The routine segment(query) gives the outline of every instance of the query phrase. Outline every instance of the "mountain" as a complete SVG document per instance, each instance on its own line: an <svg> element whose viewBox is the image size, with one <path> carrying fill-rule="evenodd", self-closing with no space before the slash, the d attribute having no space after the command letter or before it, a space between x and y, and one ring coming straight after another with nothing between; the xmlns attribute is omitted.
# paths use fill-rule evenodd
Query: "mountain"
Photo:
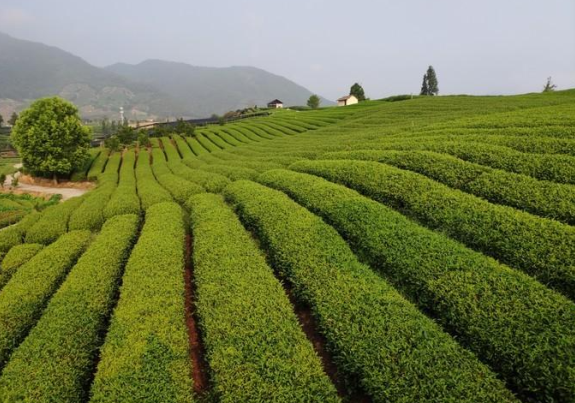
<svg viewBox="0 0 575 403"><path fill-rule="evenodd" d="M22 40L0 33L0 114L6 118L14 111L20 111L35 99L46 96L59 95L75 103L84 118L99 118L106 117L117 119L120 106L124 107L128 118L143 120L149 118L176 117L204 117L257 104L261 106L276 98L283 100L287 105L304 105L311 92L287 79L253 67L238 67L222 68L196 67L181 63L149 60L136 65L118 64L104 68L95 67L79 57L58 48L34 42Z"/></svg>
<svg viewBox="0 0 575 403"><path fill-rule="evenodd" d="M157 60L148 60L136 65L120 63L107 67L106 70L115 73L133 81L142 82L161 89L179 101L189 109L191 114L195 116L208 116L214 113L219 113L255 105L264 106L270 101L277 98L283 101L285 105L305 105L312 92L301 86L285 78L254 67L244 66L237 66L224 68L200 67L182 63ZM322 99L322 105L334 104L330 101Z"/></svg>
<svg viewBox="0 0 575 403"><path fill-rule="evenodd" d="M113 73L91 65L82 59L76 56L57 48L38 43L16 39L8 35L0 33L0 110L3 116L10 116L10 109L19 110L25 107L33 100L44 96L59 95L75 103L79 108L83 116L87 118L108 116L117 117L120 106L124 106L130 117L146 117L156 115L162 116L171 113L182 114L186 111L169 96L148 85L133 82Z"/></svg>

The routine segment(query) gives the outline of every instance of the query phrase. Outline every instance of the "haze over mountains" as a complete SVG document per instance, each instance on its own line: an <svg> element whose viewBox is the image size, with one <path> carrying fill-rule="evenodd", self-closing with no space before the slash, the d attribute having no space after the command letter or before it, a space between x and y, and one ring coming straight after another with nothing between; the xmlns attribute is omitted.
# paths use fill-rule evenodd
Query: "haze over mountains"
<svg viewBox="0 0 575 403"><path fill-rule="evenodd" d="M142 120L150 118L179 117L204 117L254 105L263 106L272 99L279 98L287 105L304 105L312 92L287 79L253 67L235 67L223 68L197 67L182 63L148 60L136 65L119 63L105 68L93 66L79 57L55 47L19 39L0 33L0 114L7 117L14 111L20 111L36 98L53 95L59 95L75 103L84 118L117 118L120 106L125 107L127 118ZM331 102L322 99L324 105Z"/></svg>

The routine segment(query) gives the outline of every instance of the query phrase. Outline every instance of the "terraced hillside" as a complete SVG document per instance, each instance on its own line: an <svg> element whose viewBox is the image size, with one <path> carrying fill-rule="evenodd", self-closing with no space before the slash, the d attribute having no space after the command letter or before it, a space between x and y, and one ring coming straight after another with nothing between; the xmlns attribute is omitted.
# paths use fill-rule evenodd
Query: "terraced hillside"
<svg viewBox="0 0 575 403"><path fill-rule="evenodd" d="M195 137L172 136L152 140L152 146L113 153L100 149L78 176L98 179L99 186L87 194L30 216L0 233L3 275L8 273L0 293L0 395L5 402L196 402L209 401L234 402L575 402L575 90L547 94L506 97L425 97L398 102L372 101L349 107L300 112L288 112L199 130Z"/></svg>

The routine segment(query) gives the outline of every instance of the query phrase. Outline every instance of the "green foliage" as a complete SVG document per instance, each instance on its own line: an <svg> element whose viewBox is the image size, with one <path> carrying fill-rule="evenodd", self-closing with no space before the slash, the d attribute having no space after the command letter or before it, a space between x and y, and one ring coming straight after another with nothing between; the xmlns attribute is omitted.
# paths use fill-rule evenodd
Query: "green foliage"
<svg viewBox="0 0 575 403"><path fill-rule="evenodd" d="M473 196L447 187L418 174L373 162L344 160L342 161L302 161L291 166L292 169L321 176L329 180L346 185L382 203L398 209L433 229L439 230L475 249L480 250L530 275L575 300L575 228L550 220L541 218L507 207L495 205Z"/></svg>
<svg viewBox="0 0 575 403"><path fill-rule="evenodd" d="M425 77L427 82L428 92L428 93L424 95L438 95L439 92L437 76L433 66L429 66Z"/></svg>
<svg viewBox="0 0 575 403"><path fill-rule="evenodd" d="M82 230L99 231L105 221L104 213L103 212L116 188L115 183L106 183L88 194L82 204L73 211L70 217L68 226L69 230Z"/></svg>
<svg viewBox="0 0 575 403"><path fill-rule="evenodd" d="M4 253L9 251L13 247L22 243L25 236L27 232L40 218L42 214L35 212L33 212L24 217L21 221L14 225L1 231L0 232L0 253Z"/></svg>
<svg viewBox="0 0 575 403"><path fill-rule="evenodd" d="M209 165L205 164L197 168L207 172L211 172L222 175L227 177L232 181L244 179L252 180L256 178L259 174L256 170L248 168L240 167L233 167L226 165Z"/></svg>
<svg viewBox="0 0 575 403"><path fill-rule="evenodd" d="M134 170L136 159L134 150L128 150L123 154L119 177L119 183L103 211L103 214L106 219L119 215L130 214L140 215L140 200L137 193L136 186L136 179Z"/></svg>
<svg viewBox="0 0 575 403"><path fill-rule="evenodd" d="M47 208L40 219L26 232L26 243L38 243L47 245L53 242L59 237L68 231L68 222L73 212L81 205L86 196L80 197L73 198L63 203Z"/></svg>
<svg viewBox="0 0 575 403"><path fill-rule="evenodd" d="M138 132L129 126L127 125L122 125L118 131L117 131L116 135L119 141L123 146L127 146L131 145L134 141L136 141L138 136Z"/></svg>
<svg viewBox="0 0 575 403"><path fill-rule="evenodd" d="M18 222L27 215L35 211L40 211L52 205L57 204L59 200L59 196L53 196L48 200L41 197L35 197L28 194L23 194L19 195L11 193L4 194L0 194L0 228L12 225Z"/></svg>
<svg viewBox="0 0 575 403"><path fill-rule="evenodd" d="M570 224L575 224L575 187L546 181L540 181L527 176L494 169L462 160L452 156L428 151L401 151L389 150L383 151L367 150L365 151L339 152L327 153L323 155L322 159L372 160L392 165L422 174L456 189L461 189L495 203L515 207L540 216L551 218Z"/></svg>
<svg viewBox="0 0 575 403"><path fill-rule="evenodd" d="M105 147L109 149L111 153L112 152L116 152L120 150L121 148L121 142L118 136L113 135L105 139L104 143Z"/></svg>
<svg viewBox="0 0 575 403"><path fill-rule="evenodd" d="M91 235L88 231L75 231L64 235L57 241L42 250L20 268L2 290L0 294L0 368L3 368L12 352L20 343L42 314L42 310L49 298L56 290L78 257L90 241Z"/></svg>
<svg viewBox="0 0 575 403"><path fill-rule="evenodd" d="M426 73L423 77L422 86L421 85L420 95L424 96L431 95L429 90L427 74Z"/></svg>
<svg viewBox="0 0 575 403"><path fill-rule="evenodd" d="M194 245L193 259L198 298L196 305L216 393L220 402L236 402L266 400L272 395L274 401L312 401L339 402L335 389L323 371L320 361L299 325L286 294L254 242L231 210L220 197L213 195L194 195L188 201Z"/></svg>
<svg viewBox="0 0 575 403"><path fill-rule="evenodd" d="M109 156L109 152L105 150L98 155L92 164L87 174L87 180L96 180L100 175L104 169Z"/></svg>
<svg viewBox="0 0 575 403"><path fill-rule="evenodd" d="M553 92L555 91L557 87L552 81L552 77L548 77L546 83L543 88L543 93Z"/></svg>
<svg viewBox="0 0 575 403"><path fill-rule="evenodd" d="M316 94L310 96L307 102L307 106L312 109L317 109L320 105L321 100L320 99Z"/></svg>
<svg viewBox="0 0 575 403"><path fill-rule="evenodd" d="M17 122L19 117L17 113L15 112L14 111L11 115L10 119L8 120L8 124L12 126L13 127L15 126Z"/></svg>
<svg viewBox="0 0 575 403"><path fill-rule="evenodd" d="M363 87L358 83L354 83L351 87L350 89L350 93L348 94L355 96L358 100L359 101L365 101L366 99Z"/></svg>
<svg viewBox="0 0 575 403"><path fill-rule="evenodd" d="M187 122L182 119L178 119L178 120L173 130L173 132L179 135L181 135L185 137L194 137L196 128L194 124Z"/></svg>
<svg viewBox="0 0 575 403"><path fill-rule="evenodd" d="M151 144L149 134L147 130L142 130L142 129L137 131L137 140L139 147L147 147L151 146Z"/></svg>
<svg viewBox="0 0 575 403"><path fill-rule="evenodd" d="M464 160L487 166L533 177L542 180L546 180L561 183L575 184L575 157L563 155L529 154L513 150L509 148L500 146L470 142L433 142L421 146L426 149L442 153L453 155Z"/></svg>
<svg viewBox="0 0 575 403"><path fill-rule="evenodd" d="M152 169L157 180L172 196L179 203L183 204L194 194L206 192L202 186L189 181L179 176L173 174L166 163L165 157L161 149L154 147L152 152L153 160Z"/></svg>
<svg viewBox="0 0 575 403"><path fill-rule="evenodd" d="M83 181L87 179L89 170L94 163L97 159L101 152L101 149L90 149L89 153L89 157L83 165L75 170L72 174L70 180L74 182Z"/></svg>
<svg viewBox="0 0 575 403"><path fill-rule="evenodd" d="M11 248L8 253L4 256L0 273L0 289L9 281L18 268L35 256L44 246L39 244L24 244L20 245L17 245Z"/></svg>
<svg viewBox="0 0 575 403"><path fill-rule="evenodd" d="M524 401L571 401L575 395L575 375L572 352L575 348L575 304L563 296L550 290L526 275L502 265L492 259L471 250L444 235L424 228L395 211L350 189L310 175L281 170L264 173L258 180L266 185L283 191L296 201L325 219L344 237L359 256L377 270L395 287L423 310L439 321L463 345L472 351L499 374Z"/></svg>
<svg viewBox="0 0 575 403"><path fill-rule="evenodd" d="M436 402L514 401L511 395L489 370L472 355L463 349L433 322L420 313L417 309L377 275L357 260L345 242L334 229L281 193L250 182L239 181L229 186L225 194L237 208L243 221L257 232L274 267L292 283L297 297L311 306L321 332L327 339L341 374L345 375L350 385L356 379L376 402L396 401L401 402L423 401Z"/></svg>
<svg viewBox="0 0 575 403"><path fill-rule="evenodd" d="M138 217L133 215L117 216L107 221L102 230L79 260L49 303L41 318L25 340L14 352L0 379L0 393L6 401L27 401L42 402L65 401L84 401L87 397L86 385L91 376L108 317L113 307L115 294L117 290L123 264L127 258L137 231Z"/></svg>
<svg viewBox="0 0 575 403"><path fill-rule="evenodd" d="M89 128L83 126L76 107L67 101L57 97L38 99L26 110L22 113L12 131L11 140L21 156L25 168L34 174L47 176L60 175L68 175L77 168L82 166L88 157L88 152L91 136Z"/></svg>
<svg viewBox="0 0 575 403"><path fill-rule="evenodd" d="M184 307L184 230L183 213L180 207L173 203L159 203L146 210L145 223L138 241L129 259L123 276L119 302L115 309L107 336L101 351L101 357L91 391L93 403L130 401L149 402L192 402L192 385Z"/></svg>
<svg viewBox="0 0 575 403"><path fill-rule="evenodd" d="M149 155L147 151L141 150L138 156L136 167L137 189L141 202L142 209L146 210L153 205L159 203L172 201L173 199L169 192L160 185L153 174L149 160Z"/></svg>

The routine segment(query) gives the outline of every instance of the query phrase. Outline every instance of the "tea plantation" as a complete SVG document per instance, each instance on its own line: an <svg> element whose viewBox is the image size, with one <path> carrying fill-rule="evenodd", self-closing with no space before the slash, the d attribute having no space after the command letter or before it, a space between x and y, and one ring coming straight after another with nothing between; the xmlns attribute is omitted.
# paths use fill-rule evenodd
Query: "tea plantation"
<svg viewBox="0 0 575 403"><path fill-rule="evenodd" d="M25 215L18 223L0 231L0 402L575 402L575 90L548 93L491 97L449 96L362 102L354 106L304 111L284 111L227 124L198 128L192 138L179 135L151 139L151 145L112 153L102 148L93 151L90 163L74 174L76 179L97 180L97 188L80 197Z"/></svg>

